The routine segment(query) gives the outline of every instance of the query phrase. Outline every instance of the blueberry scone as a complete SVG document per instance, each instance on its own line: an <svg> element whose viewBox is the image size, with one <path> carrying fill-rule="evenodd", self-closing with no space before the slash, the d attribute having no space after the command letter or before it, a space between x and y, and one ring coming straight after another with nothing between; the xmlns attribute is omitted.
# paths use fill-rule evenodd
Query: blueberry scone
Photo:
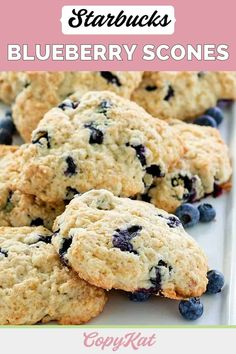
<svg viewBox="0 0 236 354"><path fill-rule="evenodd" d="M230 161L228 147L223 141L218 130L214 128L195 125L193 124L187 124L178 120L169 120L168 122L173 128L175 134L181 137L181 141L185 151L183 156L176 165L169 169L168 173L161 178L157 178L151 186L148 192L141 198L146 200L167 211L172 212L181 204L185 202L195 202L208 195L218 196L224 190L230 189L230 178L232 173L232 169Z"/></svg>
<svg viewBox="0 0 236 354"><path fill-rule="evenodd" d="M54 232L53 243L63 262L76 271L80 277L92 284L107 289L115 288L133 292L146 292L174 299L186 298L194 296L199 296L205 291L207 283L207 261L203 252L196 243L184 230L178 218L145 202L116 197L111 192L104 190L93 190L74 198L67 207L65 212L57 218L53 228Z"/></svg>
<svg viewBox="0 0 236 354"><path fill-rule="evenodd" d="M43 225L48 228L51 228L55 218L63 212L65 207L63 203L51 204L47 204L36 197L32 195L28 195L15 190L15 191L10 188L10 182L14 172L9 169L9 165L11 165L15 162L15 158L18 147L14 146L8 146L0 145L0 226L12 226L16 227L21 226L36 226ZM7 173L4 172L8 169Z"/></svg>
<svg viewBox="0 0 236 354"><path fill-rule="evenodd" d="M216 105L218 99L236 99L236 72L145 72L143 80L138 88L133 92L132 99L147 110L152 115L162 119L173 118L183 120L187 120L195 117L203 113L207 109Z"/></svg>
<svg viewBox="0 0 236 354"><path fill-rule="evenodd" d="M139 85L142 77L142 72L110 72L104 71L98 72L28 72L15 73L9 72L4 72L0 74L0 98L7 103L15 103L13 107L13 118L17 129L25 141L30 141L32 131L36 128L38 123L46 112L65 98L70 94L77 90L82 94L90 90L109 90L115 92L120 95L129 98L134 89Z"/></svg>
<svg viewBox="0 0 236 354"><path fill-rule="evenodd" d="M36 228L24 227L20 228L0 227L0 295L1 299L0 306L0 325L10 325L33 324L40 322L44 323L55 320L62 324L79 324L87 321L96 316L102 311L106 301L106 296L104 290L94 287L78 277L77 274L62 265L58 256L54 248L51 244L51 240L52 236L49 231L41 227Z"/></svg>
<svg viewBox="0 0 236 354"><path fill-rule="evenodd" d="M139 193L144 194L152 184L155 178L162 176L168 171L169 167L177 163L183 152L179 137L173 133L173 129L165 122L152 117L136 104L107 91L85 93L79 102L74 94L73 99L67 99L45 115L32 135L32 143L21 147L19 153L20 157L19 172L14 182L15 188L27 194L32 194L47 202L53 203L72 199L73 195L85 192L93 188L98 189L103 188L111 191L117 196L133 197Z"/></svg>

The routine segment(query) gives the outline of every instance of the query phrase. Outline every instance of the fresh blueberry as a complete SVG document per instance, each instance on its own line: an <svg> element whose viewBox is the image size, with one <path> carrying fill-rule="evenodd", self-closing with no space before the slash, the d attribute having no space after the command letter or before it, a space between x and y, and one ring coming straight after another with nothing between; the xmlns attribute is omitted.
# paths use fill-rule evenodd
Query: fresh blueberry
<svg viewBox="0 0 236 354"><path fill-rule="evenodd" d="M12 143L12 136L10 132L9 134L9 131L4 128L0 128L0 144L9 145L13 144Z"/></svg>
<svg viewBox="0 0 236 354"><path fill-rule="evenodd" d="M182 316L187 320L196 320L202 316L203 312L203 304L201 303L199 298L191 298L188 300L184 300L180 301L179 306L179 311Z"/></svg>
<svg viewBox="0 0 236 354"><path fill-rule="evenodd" d="M113 235L113 240L112 238L113 245L115 248L119 248L122 251L128 252L132 253L137 254L137 250L136 252L133 248L133 246L130 242L134 237L138 236L138 235L142 229L142 227L138 225L134 225L132 226L127 228L122 230L123 229L116 229L114 234Z"/></svg>
<svg viewBox="0 0 236 354"><path fill-rule="evenodd" d="M145 88L145 90L149 92L154 91L158 88L157 87L156 85L147 85Z"/></svg>
<svg viewBox="0 0 236 354"><path fill-rule="evenodd" d="M217 124L218 127L220 125L224 118L224 116L222 110L218 107L217 106L215 107L210 108L204 113L209 116L210 116L215 119L215 120Z"/></svg>
<svg viewBox="0 0 236 354"><path fill-rule="evenodd" d="M193 123L197 125L206 126L208 126L216 128L217 126L216 120L210 116L208 115L203 115L195 119Z"/></svg>
<svg viewBox="0 0 236 354"><path fill-rule="evenodd" d="M198 205L198 209L200 214L200 221L203 222L209 222L215 219L216 213L215 209L214 208L211 204L205 203Z"/></svg>
<svg viewBox="0 0 236 354"><path fill-rule="evenodd" d="M206 293L211 294L215 294L221 292L221 290L224 285L224 275L220 272L216 270L209 270L207 274L208 281Z"/></svg>
<svg viewBox="0 0 236 354"><path fill-rule="evenodd" d="M181 205L176 209L175 214L178 217L185 228L193 226L199 222L200 217L200 213L198 209L198 208L191 204L187 203Z"/></svg>
<svg viewBox="0 0 236 354"><path fill-rule="evenodd" d="M134 302L143 302L147 301L151 297L151 293L147 292L139 291L135 291L137 292L131 293L128 295L130 300Z"/></svg>
<svg viewBox="0 0 236 354"><path fill-rule="evenodd" d="M174 95L174 88L173 90L172 86L169 85L168 87L168 91L165 97L164 98L165 101L169 101Z"/></svg>
<svg viewBox="0 0 236 354"><path fill-rule="evenodd" d="M231 106L233 102L233 100L227 99L220 99L222 100L218 100L217 105L219 108L223 109L227 108Z"/></svg>
<svg viewBox="0 0 236 354"><path fill-rule="evenodd" d="M100 71L100 75L106 80L107 80L107 82L115 85L119 87L122 86L120 81L118 77L115 75L111 73L113 72L107 71Z"/></svg>
<svg viewBox="0 0 236 354"><path fill-rule="evenodd" d="M13 134L15 130L15 126L12 120L12 118L10 114L6 114L5 117L1 118L0 121L0 128L2 128L8 131L11 135Z"/></svg>

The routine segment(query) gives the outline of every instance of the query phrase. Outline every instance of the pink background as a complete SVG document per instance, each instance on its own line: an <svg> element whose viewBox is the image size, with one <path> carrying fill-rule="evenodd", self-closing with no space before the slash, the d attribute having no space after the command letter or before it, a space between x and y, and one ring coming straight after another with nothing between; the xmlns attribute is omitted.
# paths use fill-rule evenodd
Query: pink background
<svg viewBox="0 0 236 354"><path fill-rule="evenodd" d="M0 70L99 70L103 69L110 70L197 70L236 70L236 45L235 30L236 0L225 0L221 2L216 0L163 0L155 1L107 0L94 1L90 0L17 0L1 0L0 23ZM166 36L81 36L73 36L63 35L61 31L61 10L63 5L95 5L119 5L123 4L130 5L174 5L176 21L174 35ZM136 51L135 60L131 62L106 61L88 62L75 61L65 62L39 61L31 62L17 61L7 62L7 44L19 44L77 44L111 44L129 44L138 43L140 50ZM230 58L226 61L195 61L189 62L185 60L179 61L170 60L166 61L143 61L140 53L143 45L148 43L158 45L165 43L169 45L180 44L204 44L208 43L217 44L223 43L229 45Z"/></svg>

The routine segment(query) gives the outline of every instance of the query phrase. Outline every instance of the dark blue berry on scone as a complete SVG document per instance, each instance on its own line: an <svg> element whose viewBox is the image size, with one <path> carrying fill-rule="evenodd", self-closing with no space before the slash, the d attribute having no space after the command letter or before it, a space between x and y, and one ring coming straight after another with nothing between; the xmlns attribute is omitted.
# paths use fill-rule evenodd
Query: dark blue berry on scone
<svg viewBox="0 0 236 354"><path fill-rule="evenodd" d="M67 109L76 109L78 107L79 103L78 101L74 102L69 99L66 100L62 102L62 103L58 105L58 108L62 109L63 111Z"/></svg>
<svg viewBox="0 0 236 354"><path fill-rule="evenodd" d="M170 84L168 87L168 90L166 96L164 98L165 101L169 101L173 96L174 98L174 90Z"/></svg>
<svg viewBox="0 0 236 354"><path fill-rule="evenodd" d="M181 224L180 220L176 217L175 216L171 216L167 218L167 225L171 228L175 228L181 225Z"/></svg>
<svg viewBox="0 0 236 354"><path fill-rule="evenodd" d="M39 237L37 241L38 242L42 242L47 244L51 244L52 239L52 235L47 236L43 236L39 235Z"/></svg>
<svg viewBox="0 0 236 354"><path fill-rule="evenodd" d="M220 272L216 270L209 270L207 274L208 281L206 293L211 294L215 294L221 292L222 289L224 285L225 280L224 279L224 275Z"/></svg>
<svg viewBox="0 0 236 354"><path fill-rule="evenodd" d="M166 174L161 171L161 167L158 165L152 164L154 165L151 165L146 168L146 172L154 177L160 178L158 177L164 177L165 175Z"/></svg>
<svg viewBox="0 0 236 354"><path fill-rule="evenodd" d="M38 144L42 146L46 145L45 144L45 142L48 149L51 148L50 138L48 132L46 131L40 131L35 134L34 135L32 140L32 144Z"/></svg>
<svg viewBox="0 0 236 354"><path fill-rule="evenodd" d="M216 123L215 119L208 115L203 115L195 119L193 123L197 125L204 126L209 126L215 128L217 127L217 123Z"/></svg>
<svg viewBox="0 0 236 354"><path fill-rule="evenodd" d="M198 208L191 204L187 203L181 205L176 209L175 214L180 220L182 224L185 228L190 227L195 225L199 222L200 216L200 214Z"/></svg>
<svg viewBox="0 0 236 354"><path fill-rule="evenodd" d="M102 144L104 139L104 135L102 131L97 128L93 126L93 123L88 123L90 124L85 124L85 128L88 128L90 130L90 134L89 143L92 144Z"/></svg>
<svg viewBox="0 0 236 354"><path fill-rule="evenodd" d="M130 242L134 237L138 236L140 232L142 229L142 227L138 225L133 225L133 226L123 229L117 229L113 235L112 241L113 245L115 248L119 248L121 251L128 252L132 253L137 254L137 250L136 252L133 248L133 246Z"/></svg>
<svg viewBox="0 0 236 354"><path fill-rule="evenodd" d="M131 301L136 302L144 302L148 300L151 296L152 295L148 292L138 291L132 293L131 294L130 292L128 296Z"/></svg>
<svg viewBox="0 0 236 354"><path fill-rule="evenodd" d="M138 158L142 166L145 166L146 164L146 157L145 155L146 151L145 146L141 145L142 144L136 145L131 145L128 143L127 142L126 146L131 146L134 150L135 148L137 158Z"/></svg>
<svg viewBox="0 0 236 354"><path fill-rule="evenodd" d="M64 264L67 264L68 262L65 258L65 256L72 243L73 240L71 236L70 238L62 239L61 247L60 247L59 251L59 255Z"/></svg>
<svg viewBox="0 0 236 354"><path fill-rule="evenodd" d="M30 226L43 226L44 224L44 223L43 219L39 218L35 218L37 219L33 219L31 222Z"/></svg>
<svg viewBox="0 0 236 354"><path fill-rule="evenodd" d="M212 194L214 198L216 198L220 196L220 194L221 196L223 192L223 188L219 185L215 183L214 184L214 189Z"/></svg>
<svg viewBox="0 0 236 354"><path fill-rule="evenodd" d="M77 167L72 157L70 156L69 155L66 159L67 168L65 172L63 173L67 176L72 176L76 174L77 172Z"/></svg>
<svg viewBox="0 0 236 354"><path fill-rule="evenodd" d="M98 107L98 113L102 113L106 115L107 111L112 107L112 105L111 101L107 100L102 100L102 101Z"/></svg>
<svg viewBox="0 0 236 354"><path fill-rule="evenodd" d="M201 303L199 298L191 298L188 300L184 300L180 301L179 306L179 311L183 318L187 320L196 320L202 316L204 308L203 309L203 304Z"/></svg>
<svg viewBox="0 0 236 354"><path fill-rule="evenodd" d="M209 108L205 113L206 115L210 116L215 119L217 126L219 126L223 120L224 119L224 115L222 111L219 107L216 106L216 107Z"/></svg>
<svg viewBox="0 0 236 354"><path fill-rule="evenodd" d="M200 215L200 221L203 222L209 222L215 219L216 215L216 212L214 208L211 204L207 203L203 203L198 206L198 208Z"/></svg>
<svg viewBox="0 0 236 354"><path fill-rule="evenodd" d="M145 88L146 91L151 92L156 90L157 88L157 86L155 85L147 85Z"/></svg>
<svg viewBox="0 0 236 354"><path fill-rule="evenodd" d="M188 191L184 193L183 197L183 201L186 202L192 202L195 200L196 196L196 186L195 188L196 182L196 176L190 177L186 175L180 173L171 179L171 185L174 187L176 187L180 185L183 185L184 189L185 189Z"/></svg>
<svg viewBox="0 0 236 354"><path fill-rule="evenodd" d="M0 256L2 256L7 257L8 255L8 251L4 250L5 249L0 248Z"/></svg>
<svg viewBox="0 0 236 354"><path fill-rule="evenodd" d="M100 75L109 83L113 84L119 87L122 86L120 81L118 77L111 72L109 71L100 71Z"/></svg>
<svg viewBox="0 0 236 354"><path fill-rule="evenodd" d="M67 201L67 203L73 199L75 195L80 194L80 192L78 192L75 188L69 187L66 188L66 193L64 201L66 203Z"/></svg>
<svg viewBox="0 0 236 354"><path fill-rule="evenodd" d="M201 71L197 73L198 78L201 79L205 77L206 76L206 72L202 71Z"/></svg>

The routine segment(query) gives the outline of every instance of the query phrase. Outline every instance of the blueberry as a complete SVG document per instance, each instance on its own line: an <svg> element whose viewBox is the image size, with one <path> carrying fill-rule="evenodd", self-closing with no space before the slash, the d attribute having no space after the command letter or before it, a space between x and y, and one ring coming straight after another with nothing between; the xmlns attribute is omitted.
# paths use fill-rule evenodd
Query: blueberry
<svg viewBox="0 0 236 354"><path fill-rule="evenodd" d="M219 126L220 125L224 118L224 116L222 110L218 107L217 106L215 107L210 108L204 113L209 116L210 116L215 119L217 126Z"/></svg>
<svg viewBox="0 0 236 354"><path fill-rule="evenodd" d="M205 77L206 73L207 72L201 71L197 73L198 78L201 79Z"/></svg>
<svg viewBox="0 0 236 354"><path fill-rule="evenodd" d="M88 123L90 124L85 124L85 128L88 128L90 130L90 134L89 143L92 144L101 144L103 143L104 135L102 131L97 128L93 126L93 123Z"/></svg>
<svg viewBox="0 0 236 354"><path fill-rule="evenodd" d="M69 155L66 159L67 167L66 171L63 173L67 176L71 176L76 174L77 172L77 167L75 163L74 162L73 158L70 156Z"/></svg>
<svg viewBox="0 0 236 354"><path fill-rule="evenodd" d="M52 239L52 235L48 236L37 235L39 236L39 237L37 241L38 242L43 242L47 244L51 244Z"/></svg>
<svg viewBox="0 0 236 354"><path fill-rule="evenodd" d="M201 303L199 298L191 298L188 300L184 300L180 301L179 306L179 311L182 316L187 320L196 320L202 316L203 312L203 304Z"/></svg>
<svg viewBox="0 0 236 354"><path fill-rule="evenodd" d="M63 263L67 265L68 261L64 258L67 252L71 245L73 240L71 236L70 238L64 238L62 241L61 248L59 250L59 255Z"/></svg>
<svg viewBox="0 0 236 354"><path fill-rule="evenodd" d="M178 175L174 177L171 179L171 183L173 187L176 187L182 184L187 191L188 192L183 195L183 201L193 202L195 200L196 196L196 190L195 186L196 182L196 178L195 176L191 177L191 178L186 175L178 174Z"/></svg>
<svg viewBox="0 0 236 354"><path fill-rule="evenodd" d="M177 217L173 216L169 216L171 217L168 217L167 222L167 224L170 228L174 228L180 226L181 222L180 221Z"/></svg>
<svg viewBox="0 0 236 354"><path fill-rule="evenodd" d="M154 165L151 165L146 168L146 172L154 177L164 177L165 174L162 172L160 166L158 165L152 164Z"/></svg>
<svg viewBox="0 0 236 354"><path fill-rule="evenodd" d="M222 100L218 100L217 105L218 107L222 109L227 108L231 106L233 102L233 100L227 99L220 99Z"/></svg>
<svg viewBox="0 0 236 354"><path fill-rule="evenodd" d="M99 106L98 109L98 113L102 113L102 114L106 115L108 108L109 110L112 106L112 103L108 100L102 100L102 101Z"/></svg>
<svg viewBox="0 0 236 354"><path fill-rule="evenodd" d="M151 91L155 91L157 88L157 86L155 85L149 85L145 87L145 90L151 92Z"/></svg>
<svg viewBox="0 0 236 354"><path fill-rule="evenodd" d="M168 87L168 91L165 97L164 98L165 101L169 101L174 95L174 88L173 90L172 86L169 85Z"/></svg>
<svg viewBox="0 0 236 354"><path fill-rule="evenodd" d="M12 143L12 136L10 132L9 134L9 131L3 128L0 128L0 144L9 145L13 144Z"/></svg>
<svg viewBox="0 0 236 354"><path fill-rule="evenodd" d="M216 128L217 126L216 120L210 116L208 115L203 115L195 119L193 123L197 125L206 126L208 126Z"/></svg>
<svg viewBox="0 0 236 354"><path fill-rule="evenodd" d="M40 218L35 218L37 219L32 220L30 226L39 226L44 225L44 221Z"/></svg>
<svg viewBox="0 0 236 354"><path fill-rule="evenodd" d="M196 207L191 204L187 203L181 205L176 209L175 214L178 217L185 228L193 226L199 222L200 217L200 213L197 207Z"/></svg>
<svg viewBox="0 0 236 354"><path fill-rule="evenodd" d="M5 249L0 248L0 255L4 255L4 257L7 257L8 255L8 251L4 250Z"/></svg>
<svg viewBox="0 0 236 354"><path fill-rule="evenodd" d="M47 148L49 148L47 149L51 148L50 138L47 131L38 131L34 136L32 140L32 144L38 144L43 146L46 139Z"/></svg>
<svg viewBox="0 0 236 354"><path fill-rule="evenodd" d="M112 243L115 248L119 248L121 251L125 251L136 254L138 253L133 249L133 245L129 242L135 237L138 236L138 235L142 229L142 227L138 225L134 225L132 226L122 230L120 229L115 230L115 232L113 235Z"/></svg>
<svg viewBox="0 0 236 354"><path fill-rule="evenodd" d="M224 275L220 272L216 270L209 270L207 274L208 281L206 293L211 294L215 294L221 292L221 290L224 285Z"/></svg>
<svg viewBox="0 0 236 354"><path fill-rule="evenodd" d="M130 300L136 302L144 302L148 300L151 296L151 293L147 292L140 291L136 291L136 292L131 293L128 295Z"/></svg>
<svg viewBox="0 0 236 354"><path fill-rule="evenodd" d="M200 213L200 221L203 222L209 222L215 219L216 213L216 212L212 205L211 204L203 203L198 206L198 209Z"/></svg>
<svg viewBox="0 0 236 354"><path fill-rule="evenodd" d="M128 143L127 142L126 146L130 146L134 149L135 149L137 157L139 160L142 166L145 166L146 164L146 158L145 153L146 151L145 146L141 145L142 144L136 145L131 145Z"/></svg>
<svg viewBox="0 0 236 354"><path fill-rule="evenodd" d="M64 112L64 110L69 108L74 109L76 109L78 107L79 103L78 101L76 102L74 102L69 99L66 100L62 102L62 103L58 105L58 108L62 109Z"/></svg>
<svg viewBox="0 0 236 354"><path fill-rule="evenodd" d="M100 74L103 78L107 80L107 82L115 85L119 87L122 86L120 81L118 77L115 75L111 73L113 72L107 71L100 71Z"/></svg>
<svg viewBox="0 0 236 354"><path fill-rule="evenodd" d="M0 121L0 128L2 128L8 131L11 135L13 134L15 130L15 126L10 115L5 115L5 117L1 118Z"/></svg>
<svg viewBox="0 0 236 354"><path fill-rule="evenodd" d="M75 188L69 187L66 188L66 193L65 197L64 202L68 202L68 201L72 200L75 195L80 194L80 192L78 192Z"/></svg>
<svg viewBox="0 0 236 354"><path fill-rule="evenodd" d="M223 188L219 185L215 183L214 184L214 189L212 194L214 198L216 198L220 196L220 194L221 196L223 192Z"/></svg>

